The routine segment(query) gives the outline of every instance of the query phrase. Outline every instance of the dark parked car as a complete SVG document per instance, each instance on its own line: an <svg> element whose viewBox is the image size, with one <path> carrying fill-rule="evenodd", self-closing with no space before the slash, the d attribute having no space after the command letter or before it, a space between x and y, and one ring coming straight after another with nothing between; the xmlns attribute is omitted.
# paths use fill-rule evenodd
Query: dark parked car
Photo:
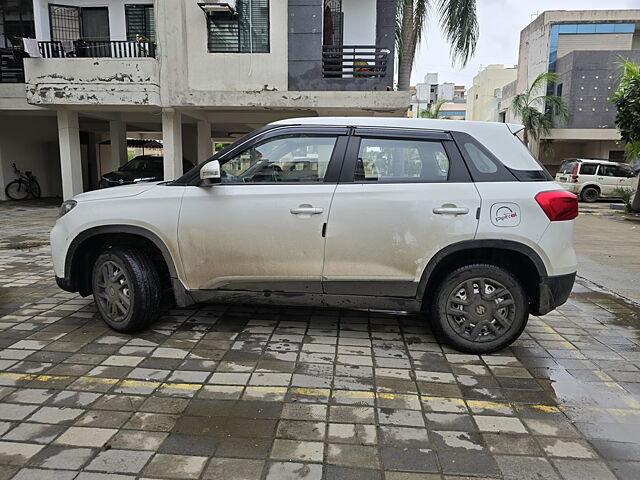
<svg viewBox="0 0 640 480"><path fill-rule="evenodd" d="M99 184L100 188L105 188L127 184L143 182L163 181L163 157L157 156L142 155L135 157L117 170L103 175ZM183 172L186 172L194 167L192 163L183 159Z"/></svg>

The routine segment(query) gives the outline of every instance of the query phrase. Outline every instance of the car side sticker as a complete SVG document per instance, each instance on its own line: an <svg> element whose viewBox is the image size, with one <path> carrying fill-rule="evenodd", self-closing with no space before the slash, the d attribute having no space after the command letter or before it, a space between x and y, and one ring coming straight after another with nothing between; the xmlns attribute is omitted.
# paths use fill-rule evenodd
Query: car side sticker
<svg viewBox="0 0 640 480"><path fill-rule="evenodd" d="M521 215L521 211L519 206L514 203L497 203L492 205L490 213L492 224L498 227L514 227L520 225Z"/></svg>

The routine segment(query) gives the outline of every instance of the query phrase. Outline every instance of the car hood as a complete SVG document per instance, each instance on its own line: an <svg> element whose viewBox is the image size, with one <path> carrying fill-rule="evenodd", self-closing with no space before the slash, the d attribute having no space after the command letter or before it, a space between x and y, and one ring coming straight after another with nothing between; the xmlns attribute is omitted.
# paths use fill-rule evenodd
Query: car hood
<svg viewBox="0 0 640 480"><path fill-rule="evenodd" d="M88 201L109 199L113 198L130 197L138 195L155 187L159 182L144 182L146 183L141 183L118 186L106 189L95 190L74 196L74 200L81 201Z"/></svg>

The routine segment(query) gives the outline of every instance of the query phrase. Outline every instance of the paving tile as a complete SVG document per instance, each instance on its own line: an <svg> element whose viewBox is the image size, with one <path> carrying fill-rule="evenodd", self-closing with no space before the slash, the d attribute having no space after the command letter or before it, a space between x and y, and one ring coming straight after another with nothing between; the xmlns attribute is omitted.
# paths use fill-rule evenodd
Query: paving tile
<svg viewBox="0 0 640 480"><path fill-rule="evenodd" d="M265 464L263 460L254 460L227 458L212 458L205 470L202 477L205 480L217 480L221 479L228 480L260 480Z"/></svg>
<svg viewBox="0 0 640 480"><path fill-rule="evenodd" d="M57 470L53 472L47 469L25 468L18 472L15 476L12 477L12 480L49 480L54 474L56 480L73 480L78 475L78 471L66 470Z"/></svg>
<svg viewBox="0 0 640 480"><path fill-rule="evenodd" d="M56 439L54 443L60 445L65 445L83 447L101 447L118 431L115 429L85 427L69 427L62 435Z"/></svg>
<svg viewBox="0 0 640 480"><path fill-rule="evenodd" d="M616 480L615 476L607 466L602 462L587 460L579 460L564 459L552 461L561 474L564 480L583 480L587 479L608 480Z"/></svg>
<svg viewBox="0 0 640 480"><path fill-rule="evenodd" d="M236 438L222 438L215 449L216 456L236 458L257 459L266 459L269 455L272 449L273 442L273 438L253 438L240 437Z"/></svg>
<svg viewBox="0 0 640 480"><path fill-rule="evenodd" d="M376 425L352 424L330 423L328 426L327 440L332 443L345 443L362 445L373 444L377 444Z"/></svg>
<svg viewBox="0 0 640 480"><path fill-rule="evenodd" d="M271 458L281 460L304 462L321 462L323 458L324 448L324 444L320 442L301 441L295 440L275 439L271 453Z"/></svg>
<svg viewBox="0 0 640 480"><path fill-rule="evenodd" d="M30 421L35 422L57 424L70 424L82 414L84 413L84 410L64 407L42 407L29 418Z"/></svg>
<svg viewBox="0 0 640 480"><path fill-rule="evenodd" d="M3 440L20 441L42 444L47 444L51 442L66 429L64 426L28 423L21 423L8 433L3 436Z"/></svg>
<svg viewBox="0 0 640 480"><path fill-rule="evenodd" d="M548 456L555 457L582 458L596 458L596 454L586 441L577 439L567 439L547 437L539 437L538 440L541 446Z"/></svg>
<svg viewBox="0 0 640 480"><path fill-rule="evenodd" d="M151 477L185 479L195 479L199 477L205 466L208 457L196 456L177 455L165 454L156 454L145 468L142 475Z"/></svg>
<svg viewBox="0 0 640 480"><path fill-rule="evenodd" d="M111 449L100 453L84 468L87 470L98 471L110 473L128 473L135 474L139 473L153 454L154 452L130 450Z"/></svg>
<svg viewBox="0 0 640 480"><path fill-rule="evenodd" d="M495 459L502 473L505 480L562 480L554 470L552 466L545 458L539 457L517 456L496 456Z"/></svg>
<svg viewBox="0 0 640 480"><path fill-rule="evenodd" d="M320 480L322 477L322 466L318 464L306 463L284 462L271 462L268 468L266 480Z"/></svg>
<svg viewBox="0 0 640 480"><path fill-rule="evenodd" d="M438 472L438 466L435 453L432 450L424 448L403 448L391 446L385 446L381 448L381 456L384 470L395 470L411 472Z"/></svg>
<svg viewBox="0 0 640 480"><path fill-rule="evenodd" d="M98 451L87 448L78 448L52 445L45 448L39 453L32 463L35 466L52 469L71 469L78 470L90 460Z"/></svg>
<svg viewBox="0 0 640 480"><path fill-rule="evenodd" d="M382 480L382 476L380 472L375 471L368 469L360 469L330 465L328 465L325 470L324 480L342 480L346 479L351 480Z"/></svg>
<svg viewBox="0 0 640 480"><path fill-rule="evenodd" d="M351 445L330 443L328 446L326 459L327 463L342 466L372 469L379 468L380 461L376 447L371 446Z"/></svg>
<svg viewBox="0 0 640 480"><path fill-rule="evenodd" d="M120 430L109 442L112 448L130 450L147 450L154 451L158 450L169 434L162 432L158 432L131 430Z"/></svg>
<svg viewBox="0 0 640 480"><path fill-rule="evenodd" d="M487 432L516 433L527 433L526 429L520 420L516 418L493 416L481 416L477 415L473 417L480 431Z"/></svg>
<svg viewBox="0 0 640 480"><path fill-rule="evenodd" d="M325 436L326 424L321 422L313 422L290 420L281 420L278 424L276 435L278 438L298 440L303 440L322 441Z"/></svg>
<svg viewBox="0 0 640 480"><path fill-rule="evenodd" d="M44 446L27 443L12 442L0 441L0 465L9 465L20 466L24 465L44 447Z"/></svg>

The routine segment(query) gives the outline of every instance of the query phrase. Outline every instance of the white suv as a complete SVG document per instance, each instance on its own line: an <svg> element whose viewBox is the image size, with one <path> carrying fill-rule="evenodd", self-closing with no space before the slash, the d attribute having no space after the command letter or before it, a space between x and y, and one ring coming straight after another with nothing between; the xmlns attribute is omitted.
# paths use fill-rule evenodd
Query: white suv
<svg viewBox="0 0 640 480"><path fill-rule="evenodd" d="M515 135L519 125L442 120L375 118L316 118L279 121L253 132L174 181L123 186L81 194L61 206L61 215L51 233L54 266L59 287L85 296L91 293L104 320L117 331L132 332L148 326L157 315L165 291L171 291L179 307L205 301L379 309L427 313L437 334L460 350L479 353L493 352L512 343L524 330L529 314L543 315L565 302L574 282L577 261L571 244L578 199L558 186Z"/></svg>
<svg viewBox="0 0 640 480"><path fill-rule="evenodd" d="M592 159L567 159L562 162L556 176L556 180L567 190L580 196L583 201L591 203L602 197L614 197L619 196L618 189L624 189L635 190L638 183L638 173L628 164Z"/></svg>

